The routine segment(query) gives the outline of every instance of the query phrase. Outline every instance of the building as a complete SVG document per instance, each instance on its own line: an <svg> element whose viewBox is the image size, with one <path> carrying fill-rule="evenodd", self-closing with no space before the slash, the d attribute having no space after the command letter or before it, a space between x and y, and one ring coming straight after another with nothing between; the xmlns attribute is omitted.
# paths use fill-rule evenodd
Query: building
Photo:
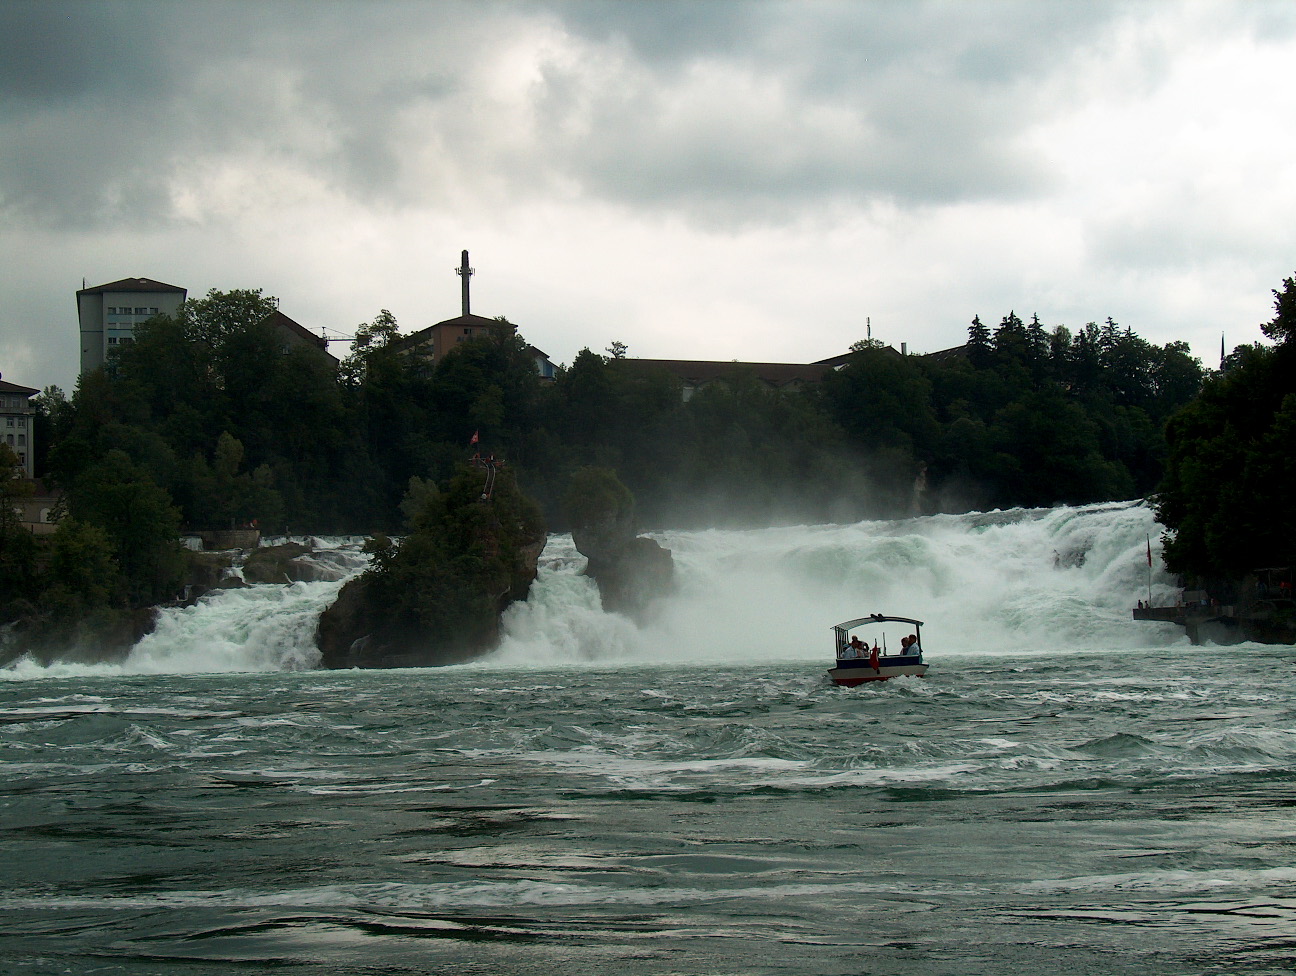
<svg viewBox="0 0 1296 976"><path fill-rule="evenodd" d="M294 349L301 348L309 349L327 360L329 365L335 369L340 363L328 350L328 342L326 338L316 335L277 309L261 321L267 325L280 343L281 351L286 354Z"/></svg>
<svg viewBox="0 0 1296 976"><path fill-rule="evenodd" d="M17 499L15 507L20 526L35 535L51 535L57 530L57 523L51 519L60 499L58 495L50 491L42 481L38 479L32 482L33 494Z"/></svg>
<svg viewBox="0 0 1296 976"><path fill-rule="evenodd" d="M504 327L515 330L513 325L470 313L465 313L454 318L445 320L411 334L396 339L390 344L395 351L411 354L431 362L438 362L459 343L473 339L489 336L492 330Z"/></svg>
<svg viewBox="0 0 1296 976"><path fill-rule="evenodd" d="M806 364L741 362L737 361L690 361L629 358L616 361L629 369L646 372L665 372L679 380L681 385L681 398L685 403L699 390L713 383L745 374L751 375L768 388L790 392L821 381L832 370L839 367L830 362Z"/></svg>
<svg viewBox="0 0 1296 976"><path fill-rule="evenodd" d="M11 383L0 378L0 440L17 456L22 467L24 477L29 480L34 478L34 460L35 454L34 425L35 409L28 398L37 394L38 390Z"/></svg>
<svg viewBox="0 0 1296 976"><path fill-rule="evenodd" d="M495 330L506 327L511 334L516 332L516 325L501 319L491 319L470 312L469 279L476 271L468 265L468 253L465 249L461 254L461 265L455 270L461 277L462 314L392 341L391 348L396 352L418 357L430 363L437 363L459 343L488 336ZM546 353L529 344L525 350L535 363L538 374L544 379L553 380L555 368Z"/></svg>
<svg viewBox="0 0 1296 976"><path fill-rule="evenodd" d="M186 289L147 278L129 278L90 288L83 288L76 293L81 343L81 374L86 373L103 366L110 351L121 344L133 342L135 326L158 314L174 315L187 295Z"/></svg>

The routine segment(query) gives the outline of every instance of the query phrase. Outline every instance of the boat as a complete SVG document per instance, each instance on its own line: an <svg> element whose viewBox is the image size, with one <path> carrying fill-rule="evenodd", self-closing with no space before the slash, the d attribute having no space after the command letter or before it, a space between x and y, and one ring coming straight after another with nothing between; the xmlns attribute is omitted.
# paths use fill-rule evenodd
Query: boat
<svg viewBox="0 0 1296 976"><path fill-rule="evenodd" d="M854 686L867 682L882 681L901 676L924 676L929 666L923 661L921 638L922 621L907 617L873 614L837 624L833 627L835 657L835 666L827 673L835 685ZM907 636L902 637L894 651L887 646L887 633L883 632L870 644L851 633L858 628L885 623L902 623Z"/></svg>

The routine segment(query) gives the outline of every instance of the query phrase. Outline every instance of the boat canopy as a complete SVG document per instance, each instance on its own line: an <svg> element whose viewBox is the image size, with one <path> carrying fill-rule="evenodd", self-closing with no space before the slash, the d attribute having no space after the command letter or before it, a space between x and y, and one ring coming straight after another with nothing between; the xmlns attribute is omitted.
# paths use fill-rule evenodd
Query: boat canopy
<svg viewBox="0 0 1296 976"><path fill-rule="evenodd" d="M870 615L836 624L832 629L836 631L848 631L856 627L871 623L898 622L908 623L921 627L923 622L917 619L899 616L891 616L880 614L872 614Z"/></svg>

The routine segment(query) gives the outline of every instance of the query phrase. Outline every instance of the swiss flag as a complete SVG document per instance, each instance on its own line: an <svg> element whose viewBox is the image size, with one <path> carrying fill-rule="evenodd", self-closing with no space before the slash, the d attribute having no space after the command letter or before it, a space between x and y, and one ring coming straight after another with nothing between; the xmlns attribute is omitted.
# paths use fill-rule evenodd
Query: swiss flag
<svg viewBox="0 0 1296 976"><path fill-rule="evenodd" d="M470 440L470 445L476 445L479 441L479 432L475 431Z"/></svg>

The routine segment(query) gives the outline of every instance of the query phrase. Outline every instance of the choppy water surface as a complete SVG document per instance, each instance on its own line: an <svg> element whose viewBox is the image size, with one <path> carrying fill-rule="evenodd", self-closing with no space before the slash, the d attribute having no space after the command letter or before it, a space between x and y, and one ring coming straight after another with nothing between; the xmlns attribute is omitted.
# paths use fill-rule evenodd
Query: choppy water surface
<svg viewBox="0 0 1296 976"><path fill-rule="evenodd" d="M1146 564L1160 533L1148 508L1135 503L734 532L663 533L681 584L647 622L605 613L569 537L552 538L527 601L507 611L500 651L470 668L375 673L315 671L314 623L347 577L365 566L357 539L317 542L318 582L223 591L188 609L169 611L123 663L93 666L22 661L0 671L0 974L568 974L1066 974L1266 974L1296 971L1296 647L1190 648L1177 628L1129 619L1137 598L1172 599L1174 581ZM826 682L832 623L875 611L924 619L929 677L840 690Z"/></svg>
<svg viewBox="0 0 1296 976"><path fill-rule="evenodd" d="M816 660L772 661L749 666L473 667L434 671L41 677L0 683L3 752L0 969L7 973L820 973L824 974L1285 973L1296 967L1296 688L1294 647L930 656L930 676L849 690L828 685Z"/></svg>

